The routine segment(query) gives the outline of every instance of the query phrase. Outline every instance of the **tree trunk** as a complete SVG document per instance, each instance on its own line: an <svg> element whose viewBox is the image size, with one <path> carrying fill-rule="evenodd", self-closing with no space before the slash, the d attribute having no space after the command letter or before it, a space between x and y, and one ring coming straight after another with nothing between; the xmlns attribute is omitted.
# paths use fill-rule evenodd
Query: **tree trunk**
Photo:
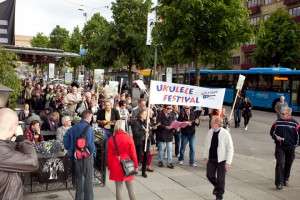
<svg viewBox="0 0 300 200"><path fill-rule="evenodd" d="M195 81L195 86L200 86L200 74L198 66L199 58L199 53L200 52L196 51L194 59L195 65L195 69L196 71L195 76L196 74Z"/></svg>

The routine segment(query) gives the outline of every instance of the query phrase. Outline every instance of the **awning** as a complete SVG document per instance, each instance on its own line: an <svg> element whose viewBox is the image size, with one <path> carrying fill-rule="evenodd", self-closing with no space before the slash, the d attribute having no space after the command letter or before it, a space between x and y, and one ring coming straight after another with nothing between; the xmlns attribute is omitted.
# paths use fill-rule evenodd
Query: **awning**
<svg viewBox="0 0 300 200"><path fill-rule="evenodd" d="M3 45L4 49L5 50L13 53L20 54L39 55L57 57L80 57L80 55L76 53L68 52L64 52L64 51L59 49L43 48L36 47L22 46L7 45Z"/></svg>
<svg viewBox="0 0 300 200"><path fill-rule="evenodd" d="M140 74L144 76L150 76L150 73L152 77L154 74L154 73L153 69L151 74L151 69L144 69L146 70L142 70L138 72Z"/></svg>

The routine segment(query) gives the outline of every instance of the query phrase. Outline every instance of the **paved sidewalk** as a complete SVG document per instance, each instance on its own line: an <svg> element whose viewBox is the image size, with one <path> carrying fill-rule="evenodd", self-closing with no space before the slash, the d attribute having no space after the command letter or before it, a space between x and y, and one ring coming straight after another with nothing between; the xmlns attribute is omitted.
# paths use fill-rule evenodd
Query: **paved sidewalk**
<svg viewBox="0 0 300 200"><path fill-rule="evenodd" d="M216 198L212 194L213 187L206 178L206 168L202 157L203 147L197 147L196 151L196 155L198 167L195 168L188 165L187 157L183 166L179 166L177 159L173 156L174 169L164 168L157 167L157 158L155 157L152 164L155 171L152 173L148 172L148 178L143 178L140 171L136 177L134 183L137 199L150 200L158 200L162 199L167 200L198 200L200 199L211 200ZM280 191L276 191L274 184L274 175L275 161L268 161L251 157L239 155L235 155L233 161L232 165L226 176L226 185L224 199L233 200L280 200L284 199L288 200L295 199L299 199L300 193L300 168L299 164L293 165L290 182L290 187L285 187ZM71 200L74 196L74 190L64 190L62 191L46 192L34 194L29 194L24 197L25 200L52 199L61 200ZM105 187L96 186L94 189L95 200L111 200L115 199L115 183L107 179L107 183ZM127 193L126 187L124 185L124 199L129 199Z"/></svg>

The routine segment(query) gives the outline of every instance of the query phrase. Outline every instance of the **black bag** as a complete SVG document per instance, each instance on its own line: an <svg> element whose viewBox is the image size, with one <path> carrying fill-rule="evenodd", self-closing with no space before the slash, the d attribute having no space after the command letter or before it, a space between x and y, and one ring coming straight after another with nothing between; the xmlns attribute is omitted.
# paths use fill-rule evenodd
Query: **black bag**
<svg viewBox="0 0 300 200"><path fill-rule="evenodd" d="M121 166L124 176L125 177L126 177L137 174L137 172L134 165L133 161L129 158L124 159L120 159L120 155L116 141L116 139L114 135L113 137L114 143L117 153L118 157L120 161Z"/></svg>
<svg viewBox="0 0 300 200"><path fill-rule="evenodd" d="M74 155L75 159L81 160L82 159L88 158L90 154L87 143L86 138L86 133L90 125L88 124L84 129L82 135L81 135L76 139L75 150Z"/></svg>

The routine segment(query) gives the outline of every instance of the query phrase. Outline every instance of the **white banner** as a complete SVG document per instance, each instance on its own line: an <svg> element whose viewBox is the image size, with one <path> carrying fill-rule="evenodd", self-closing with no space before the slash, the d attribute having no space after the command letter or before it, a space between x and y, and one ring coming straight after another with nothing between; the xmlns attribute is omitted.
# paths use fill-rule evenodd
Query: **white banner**
<svg viewBox="0 0 300 200"><path fill-rule="evenodd" d="M147 89L142 80L136 80L137 85L138 85L141 90L147 90Z"/></svg>
<svg viewBox="0 0 300 200"><path fill-rule="evenodd" d="M49 78L54 78L55 72L55 64L53 63L49 63Z"/></svg>
<svg viewBox="0 0 300 200"><path fill-rule="evenodd" d="M151 80L149 99L151 104L159 104L180 105L197 106L210 108L221 109L223 105L223 101L225 93L225 88L217 89L198 87L189 85L177 84Z"/></svg>
<svg viewBox="0 0 300 200"><path fill-rule="evenodd" d="M104 81L100 79L104 78L103 77L104 71L104 69L94 69L94 81L93 79L94 83L99 83L100 81L100 83Z"/></svg>
<svg viewBox="0 0 300 200"><path fill-rule="evenodd" d="M146 45L151 45L152 43L152 29L154 28L156 20L156 13L154 10L152 13L148 13L147 26L147 34Z"/></svg>
<svg viewBox="0 0 300 200"><path fill-rule="evenodd" d="M245 80L245 76L241 75L239 75L238 83L237 84L236 89L238 90L242 90L243 85Z"/></svg>
<svg viewBox="0 0 300 200"><path fill-rule="evenodd" d="M73 82L72 77L72 73L65 73L65 84L71 84Z"/></svg>

